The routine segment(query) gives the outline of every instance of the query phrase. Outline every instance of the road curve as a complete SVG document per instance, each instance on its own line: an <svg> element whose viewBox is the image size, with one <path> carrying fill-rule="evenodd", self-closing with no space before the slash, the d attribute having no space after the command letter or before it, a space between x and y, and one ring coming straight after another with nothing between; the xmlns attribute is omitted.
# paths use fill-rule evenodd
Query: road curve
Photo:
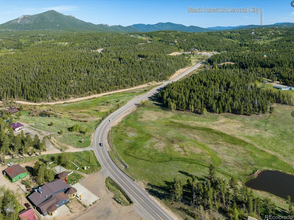
<svg viewBox="0 0 294 220"><path fill-rule="evenodd" d="M94 151L96 156L102 167L103 174L112 178L129 196L135 204L136 208L136 211L140 214L142 218L147 219L169 220L173 218L164 210L151 198L146 191L139 186L129 177L121 170L117 166L110 157L108 152L107 143L107 139L108 133L114 123L121 121L124 117L132 112L136 108L137 104L151 96L156 94L163 88L168 84L181 78L198 68L205 62L202 61L171 80L163 82L160 86L152 89L146 93L138 96L129 101L128 103L111 114L102 121L97 128L94 135L94 145L91 147ZM103 142L103 147L99 146L99 142Z"/></svg>

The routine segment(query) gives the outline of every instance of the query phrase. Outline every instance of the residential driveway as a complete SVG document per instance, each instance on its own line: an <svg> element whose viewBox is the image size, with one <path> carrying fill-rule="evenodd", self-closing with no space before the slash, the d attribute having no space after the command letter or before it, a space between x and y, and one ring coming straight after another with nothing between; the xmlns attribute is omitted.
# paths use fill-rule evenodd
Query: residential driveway
<svg viewBox="0 0 294 220"><path fill-rule="evenodd" d="M28 132L33 139L35 135L38 135L40 140L42 140L44 136L45 135L49 135L44 131L43 131L33 128L29 126L25 126L23 130L25 135L26 133L27 135ZM48 139L46 139L46 145L47 151L49 151L53 153L58 153L61 151L57 149L56 149ZM21 131L17 132L16 133L16 134L20 134Z"/></svg>
<svg viewBox="0 0 294 220"><path fill-rule="evenodd" d="M80 196L81 194L81 200L80 200L84 205L88 206L99 200L99 198L87 189L80 184L78 183L74 184L73 187L77 189L77 195Z"/></svg>
<svg viewBox="0 0 294 220"><path fill-rule="evenodd" d="M30 128L31 127L25 126L23 130L24 132L24 134L29 133L33 139L36 134L40 137L38 138L42 139L43 138L43 134L39 134L41 133L35 130ZM17 132L16 133L16 134L20 134L21 131Z"/></svg>

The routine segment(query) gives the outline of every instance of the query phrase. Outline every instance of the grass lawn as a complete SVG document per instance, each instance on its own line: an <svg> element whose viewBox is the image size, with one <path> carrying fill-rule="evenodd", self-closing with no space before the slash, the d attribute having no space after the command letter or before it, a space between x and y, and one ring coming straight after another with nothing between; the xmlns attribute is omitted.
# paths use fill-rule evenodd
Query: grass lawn
<svg viewBox="0 0 294 220"><path fill-rule="evenodd" d="M98 172L101 168L101 166L97 159L96 159L95 155L93 151L81 151L83 152L67 153L65 154L72 154L72 159L71 161L75 163L79 168L78 171L88 174L95 173L93 172ZM75 165L71 163L69 163L68 166L65 167L68 169L75 170L77 169ZM86 170L82 169L86 166L87 166L87 168Z"/></svg>
<svg viewBox="0 0 294 220"><path fill-rule="evenodd" d="M124 206L126 206L132 204L131 200L130 199L120 187L109 177L108 176L105 180L106 187L114 194L113 197L114 200L118 203Z"/></svg>
<svg viewBox="0 0 294 220"><path fill-rule="evenodd" d="M68 176L68 184L73 185L83 178L83 177L82 175L75 172L74 172Z"/></svg>
<svg viewBox="0 0 294 220"><path fill-rule="evenodd" d="M59 155L63 154L67 155L65 157L69 159L69 163L68 164L65 168L71 170L77 170L76 166L71 163L74 162L78 167L79 165L79 169L78 171L88 174L100 171L101 167L100 163L97 160L93 151L82 151L80 152L66 152L58 154L52 154L37 156L27 157L23 159L18 158L16 159L9 159L5 162L8 163L12 162L15 163L23 163L33 161L37 161L37 160L50 162L54 161L55 162L50 165L50 167L55 167L57 164L57 159ZM88 166L87 167L86 171L82 168L86 166Z"/></svg>
<svg viewBox="0 0 294 220"><path fill-rule="evenodd" d="M110 136L118 154L130 167L126 170L133 177L155 185L164 187L176 177L186 179L190 174L200 176L207 175L209 163L217 166L217 174L227 178L234 176L245 182L247 176L257 169L275 169L284 171L288 173L294 173L294 162L292 158L294 151L292 144L294 140L293 132L294 126L294 119L291 115L294 107L282 105L277 105L273 114L246 116L241 116L229 114L216 114L198 115L190 113L168 111L154 105L149 107L142 107L138 109L112 130Z"/></svg>

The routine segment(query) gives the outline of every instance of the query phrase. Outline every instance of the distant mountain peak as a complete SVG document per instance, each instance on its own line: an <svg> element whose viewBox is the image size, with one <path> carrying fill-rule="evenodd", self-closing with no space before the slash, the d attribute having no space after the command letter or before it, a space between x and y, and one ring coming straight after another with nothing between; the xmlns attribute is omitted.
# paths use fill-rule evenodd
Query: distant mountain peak
<svg viewBox="0 0 294 220"><path fill-rule="evenodd" d="M131 26L126 27L120 26L97 25L77 19L72 15L65 15L54 10L50 10L45 12L33 15L23 15L18 18L0 25L0 30L14 30L18 31L25 30L60 30L75 31L79 30L84 31L92 31L115 32L138 32L138 30Z"/></svg>

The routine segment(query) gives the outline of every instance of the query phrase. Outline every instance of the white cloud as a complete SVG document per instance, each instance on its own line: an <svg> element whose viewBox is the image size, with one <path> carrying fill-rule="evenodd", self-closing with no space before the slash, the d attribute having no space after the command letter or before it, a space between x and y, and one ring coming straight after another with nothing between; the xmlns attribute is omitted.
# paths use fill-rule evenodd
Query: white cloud
<svg viewBox="0 0 294 220"><path fill-rule="evenodd" d="M291 13L294 14L294 12Z"/></svg>
<svg viewBox="0 0 294 220"><path fill-rule="evenodd" d="M64 6L60 6L50 7L42 8L42 10L47 10L45 11L49 10L53 10L61 12L65 12L78 10L78 7L73 5L62 5Z"/></svg>

